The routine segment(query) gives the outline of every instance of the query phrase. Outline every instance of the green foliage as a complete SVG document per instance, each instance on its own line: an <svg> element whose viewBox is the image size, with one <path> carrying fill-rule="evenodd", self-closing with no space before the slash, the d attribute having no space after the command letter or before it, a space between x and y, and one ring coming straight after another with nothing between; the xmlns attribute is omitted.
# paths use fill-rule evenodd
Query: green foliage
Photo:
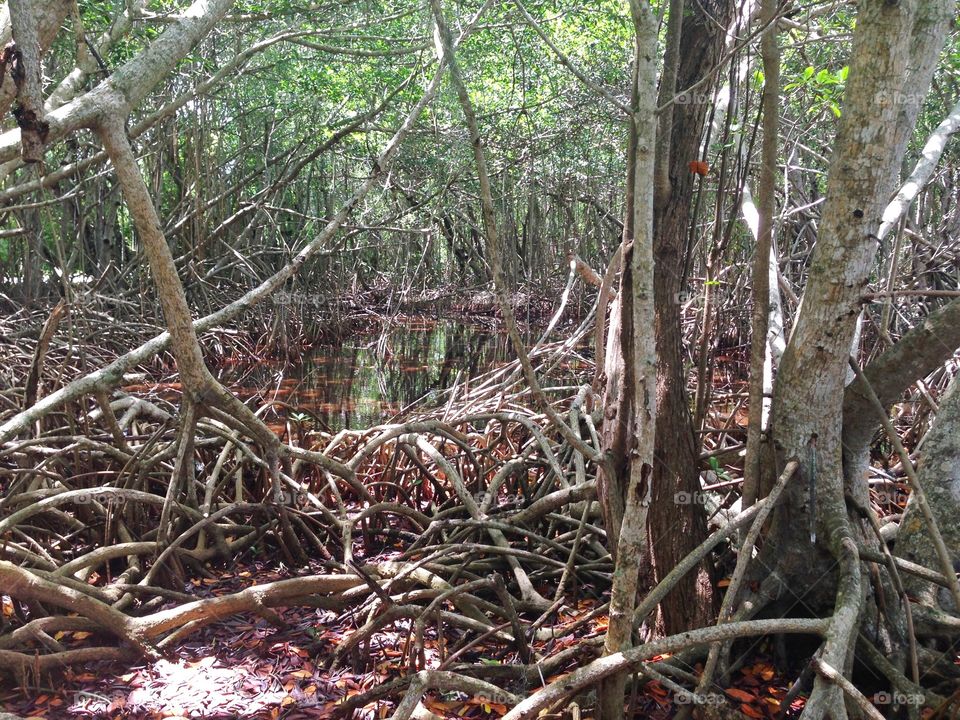
<svg viewBox="0 0 960 720"><path fill-rule="evenodd" d="M845 65L834 73L825 68L815 71L814 66L807 66L796 80L789 82L783 86L784 92L789 93L796 91L803 93L809 107L807 115L819 115L825 107L838 119L842 113L840 107L849 68Z"/></svg>

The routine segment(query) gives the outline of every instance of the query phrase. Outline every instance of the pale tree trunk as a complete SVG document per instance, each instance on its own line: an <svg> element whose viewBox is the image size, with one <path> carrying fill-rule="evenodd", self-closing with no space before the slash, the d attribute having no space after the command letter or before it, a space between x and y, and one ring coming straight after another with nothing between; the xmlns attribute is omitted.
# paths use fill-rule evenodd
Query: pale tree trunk
<svg viewBox="0 0 960 720"><path fill-rule="evenodd" d="M864 373L885 408L896 401L909 386L939 368L960 346L960 300L956 300L925 317L920 324L901 338L897 343L865 368ZM900 220L932 175L950 137L960 129L960 104L959 102L926 141L915 167L894 198L886 207L877 236L881 242ZM865 393L863 381L856 380L846 387L843 409L844 470L849 482L854 478L861 478L868 472L870 443L879 423L870 409L870 402Z"/></svg>
<svg viewBox="0 0 960 720"><path fill-rule="evenodd" d="M15 0L0 8L0 48L6 48L12 39L17 43L37 45L40 58L49 49L73 3L69 0L44 0L40 2L25 0ZM5 114L19 91L21 83L16 82L14 78L14 69L16 64L11 56L2 69L0 76L0 113ZM31 82L38 82L40 67L28 60L28 63L33 65ZM20 26L20 32L27 31L27 38L17 37L17 26ZM16 49L16 44L11 51Z"/></svg>
<svg viewBox="0 0 960 720"><path fill-rule="evenodd" d="M832 160L822 221L801 309L780 369L773 406L772 431L780 459L801 458L803 482L793 484L777 514L773 532L780 565L818 578L823 566L811 561L810 534L813 529L824 543L837 541L833 534L847 525L837 513L843 506L841 451L841 409L849 354L862 294L869 278L877 245L875 231L894 185L908 135L900 125L914 125L920 101L905 103L896 99L923 96L931 77L912 77L908 93L906 67L932 66L911 54L914 50L936 58L942 44L921 45L911 42L915 30L929 38L929 29L917 21L917 2L902 2L895 6L866 0L860 4L845 102ZM816 460L816 499L827 511L811 517L808 499L809 461ZM926 16L949 18L949 2L924 3ZM830 563L828 549L820 544L823 562Z"/></svg>
<svg viewBox="0 0 960 720"><path fill-rule="evenodd" d="M653 183L655 160L656 125L653 120L656 109L656 21L650 5L642 0L630 0L636 39L635 102L631 128L635 134L633 143L632 214L633 238L623 255L624 272L621 282L621 322L632 326L627 345L621 347L624 368L629 368L630 379L623 378L631 402L633 431L627 441L627 479L624 498L624 516L620 529L612 581L608 629L604 650L608 654L627 650L632 644L633 618L641 559L647 540L646 519L652 490L656 412L657 355L654 332ZM598 716L603 720L617 720L623 717L626 675L620 674L605 680L599 687ZM620 332L619 328L611 327L611 332Z"/></svg>
<svg viewBox="0 0 960 720"><path fill-rule="evenodd" d="M956 571L960 566L960 493L960 374L954 378L942 399L933 425L924 438L922 457L919 470L919 480ZM929 568L940 568L941 562L928 527L914 494L909 501L899 527L895 548L896 555ZM941 609L956 616L960 610L956 606L948 590L908 574L904 579L905 589L911 598L916 598L919 604L935 611Z"/></svg>
<svg viewBox="0 0 960 720"><path fill-rule="evenodd" d="M772 0L764 0L761 11L761 21L768 25L761 40L764 81L762 97L763 124L758 191L759 196L757 241L752 274L753 294L753 307L751 333L748 435L746 449L742 507L748 508L756 501L760 485L762 444L766 439L764 431L764 394L769 376L770 356L768 340L771 284L770 271L773 226L776 209L776 189L777 177L780 61L776 22L776 3Z"/></svg>
<svg viewBox="0 0 960 720"><path fill-rule="evenodd" d="M862 297L877 248L876 233L921 102L899 103L897 99L921 97L929 86L933 63L941 48L952 4L946 1L923 3L907 0L894 4L872 0L860 1L844 105L831 162L826 200L801 311L781 364L772 411L772 434L779 468L789 460L800 461L800 473L785 491L757 569L769 578L763 590L791 597L815 611L835 599L834 613L820 659L841 672L848 673L865 592L858 561L854 532L846 512L841 454L842 406L850 349ZM803 716L818 719L844 702L840 690L819 677ZM851 488L855 497L866 499L866 484Z"/></svg>

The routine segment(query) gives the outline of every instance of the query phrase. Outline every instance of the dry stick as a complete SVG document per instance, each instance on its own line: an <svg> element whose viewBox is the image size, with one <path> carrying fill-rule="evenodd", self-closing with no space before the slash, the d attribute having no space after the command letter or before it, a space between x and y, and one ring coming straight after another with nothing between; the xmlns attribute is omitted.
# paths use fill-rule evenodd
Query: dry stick
<svg viewBox="0 0 960 720"><path fill-rule="evenodd" d="M197 405L190 397L185 395L183 402L181 420L177 441L177 453L173 471L168 482L167 490L158 526L158 532L157 537L160 544L166 545L170 540L173 507L180 494L180 489L184 484L192 482L194 475L193 469L194 457L194 443L196 424L199 414Z"/></svg>
<svg viewBox="0 0 960 720"><path fill-rule="evenodd" d="M65 300L61 299L51 311L42 328L34 353L26 383L24 394L24 406L27 407L33 404L37 399L40 376L45 357L52 339L56 332L62 317L69 312L69 307Z"/></svg>
<svg viewBox="0 0 960 720"><path fill-rule="evenodd" d="M933 583L945 588L949 588L949 583L945 577L940 573L920 565L899 557L891 556L895 565L899 570L923 579L928 582ZM864 547L859 547L859 553L863 559L879 563L886 563L884 554L873 549Z"/></svg>
<svg viewBox="0 0 960 720"><path fill-rule="evenodd" d="M579 549L582 538L590 512L591 506L591 502L585 502L572 547L566 564L561 575L554 597L554 604L552 608L558 607L563 598L568 580L574 575L574 565Z"/></svg>
<svg viewBox="0 0 960 720"><path fill-rule="evenodd" d="M502 720L522 720L537 717L541 709L561 699L575 695L607 678L636 668L652 657L707 643L783 633L824 635L829 627L829 621L821 619L787 619L758 620L706 627L652 641L627 650L602 657L548 685L516 706L504 716Z"/></svg>
<svg viewBox="0 0 960 720"><path fill-rule="evenodd" d="M893 290L899 270L899 263L904 235L902 221L898 226L898 231L895 236L893 247L891 251L887 278L886 289L888 293ZM884 299L879 320L879 334L886 344L892 347L895 343L888 330L893 306L894 294L888 294ZM882 235L878 235L882 242Z"/></svg>
<svg viewBox="0 0 960 720"><path fill-rule="evenodd" d="M865 715L872 720L885 720L883 716L861 692L850 681L834 668L819 658L814 658L810 661L816 672L824 678L840 687L856 704Z"/></svg>
<svg viewBox="0 0 960 720"><path fill-rule="evenodd" d="M498 573L494 573L493 578L494 589L510 622L517 645L520 658L524 664L529 664L531 660L531 652L526 640L526 636L512 597L507 590L503 577Z"/></svg>
<svg viewBox="0 0 960 720"><path fill-rule="evenodd" d="M439 0L431 0L431 6L437 29L438 50L442 61L446 61L452 82L455 87L469 133L477 168L487 259L493 277L495 293L510 340L522 368L531 393L537 403L568 443L592 461L600 462L602 457L596 450L578 438L553 407L540 386L517 326L500 255L500 244L492 195L483 144L473 106L454 52L454 43Z"/></svg>
<svg viewBox="0 0 960 720"><path fill-rule="evenodd" d="M537 341L531 349L529 354L534 355L543 343L545 343L561 318L565 310L575 281L577 277L577 263L582 261L571 255L569 262L569 275L564 289L561 295L561 299L556 311Z"/></svg>
<svg viewBox="0 0 960 720"><path fill-rule="evenodd" d="M595 393L599 393L604 381L605 354L607 310L609 303L616 295L613 285L616 276L620 270L623 247L622 243L617 246L609 262L603 277L597 300L596 321L594 331L595 365L594 377L591 386Z"/></svg>
<svg viewBox="0 0 960 720"><path fill-rule="evenodd" d="M482 696L490 698L496 698L503 703L513 704L518 701L519 697L485 681L446 671L432 670L424 670L417 673L412 680L408 689L390 720L409 720L414 711L419 704L424 693L429 690L458 691L470 693L476 696Z"/></svg>
<svg viewBox="0 0 960 720"><path fill-rule="evenodd" d="M795 460L789 462L768 497L768 501L755 518L739 552L737 563L720 609L717 624L727 623L731 620L741 586L746 576L746 572L752 558L753 549L765 522L787 484L799 467L799 462ZM696 689L697 696L704 693L711 683L720 657L721 645L716 643L711 645L701 678Z"/></svg>
<svg viewBox="0 0 960 720"><path fill-rule="evenodd" d="M941 571L946 579L956 607L960 610L960 585L946 546L912 462L884 408L868 380L856 362L851 358L849 362L854 371L863 384L864 392L876 411L888 438L898 454L919 508L927 524L927 528L941 565Z"/></svg>

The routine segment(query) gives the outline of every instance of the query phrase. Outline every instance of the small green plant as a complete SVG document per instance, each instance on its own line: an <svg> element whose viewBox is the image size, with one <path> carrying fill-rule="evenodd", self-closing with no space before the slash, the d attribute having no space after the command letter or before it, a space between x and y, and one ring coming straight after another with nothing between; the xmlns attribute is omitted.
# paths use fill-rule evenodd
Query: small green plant
<svg viewBox="0 0 960 720"><path fill-rule="evenodd" d="M730 481L731 479L729 475L720 465L716 457L710 457L709 460L710 468L721 481Z"/></svg>

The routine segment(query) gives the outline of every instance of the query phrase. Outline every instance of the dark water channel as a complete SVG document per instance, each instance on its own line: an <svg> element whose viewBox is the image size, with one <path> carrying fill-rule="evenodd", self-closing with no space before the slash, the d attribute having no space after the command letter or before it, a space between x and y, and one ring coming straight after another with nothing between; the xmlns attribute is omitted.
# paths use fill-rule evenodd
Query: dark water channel
<svg viewBox="0 0 960 720"><path fill-rule="evenodd" d="M385 421L402 409L427 396L427 403L441 391L452 386L461 371L464 378L477 375L514 358L506 334L452 320L408 320L357 332L319 346L292 365L266 362L253 366L227 367L221 373L221 379L243 398L258 396L262 403L274 402L273 411L264 418L273 423L293 418L308 425L330 430L365 428Z"/></svg>

